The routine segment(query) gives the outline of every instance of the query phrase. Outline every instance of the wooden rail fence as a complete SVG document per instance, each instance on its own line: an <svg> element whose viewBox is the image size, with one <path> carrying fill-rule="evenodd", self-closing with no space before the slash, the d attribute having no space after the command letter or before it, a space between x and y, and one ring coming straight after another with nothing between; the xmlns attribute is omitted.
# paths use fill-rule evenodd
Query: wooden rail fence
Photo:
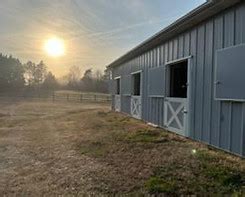
<svg viewBox="0 0 245 197"><path fill-rule="evenodd" d="M36 95L8 95L0 94L0 99L6 100L4 99L21 100L42 100L56 102L60 101L63 102L75 102L79 103L84 102L108 102L108 104L112 100L110 95L105 94L87 93L76 93L78 94L70 93L55 93L51 94L45 95L40 94Z"/></svg>

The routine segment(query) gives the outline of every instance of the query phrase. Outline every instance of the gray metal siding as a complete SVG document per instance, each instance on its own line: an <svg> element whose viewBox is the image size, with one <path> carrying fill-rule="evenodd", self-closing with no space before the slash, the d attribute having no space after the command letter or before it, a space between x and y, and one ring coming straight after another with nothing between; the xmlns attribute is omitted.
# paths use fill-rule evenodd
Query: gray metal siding
<svg viewBox="0 0 245 197"><path fill-rule="evenodd" d="M172 39L165 43L159 43L159 46L124 64L117 67L113 70L113 75L118 75L127 74L139 70L143 70L142 115L142 120L156 124L163 127L164 113L164 98L153 98L148 96L148 73L150 68L154 68L164 64L169 61L174 60L191 55L193 56L192 61L192 95L190 102L192 113L190 131L190 137L196 140L204 142L239 155L245 155L245 103L218 101L214 100L215 60L216 50L240 44L245 42L245 2L227 10L192 29ZM123 104L123 109L128 112L127 104ZM122 72L122 67L125 70Z"/></svg>

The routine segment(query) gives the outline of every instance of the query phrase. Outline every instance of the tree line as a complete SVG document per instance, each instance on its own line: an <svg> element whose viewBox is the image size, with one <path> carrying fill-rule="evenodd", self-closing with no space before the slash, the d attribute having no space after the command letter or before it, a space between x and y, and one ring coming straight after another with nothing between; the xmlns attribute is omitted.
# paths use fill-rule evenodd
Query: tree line
<svg viewBox="0 0 245 197"><path fill-rule="evenodd" d="M35 63L29 60L27 63L23 63L17 58L12 57L11 55L7 56L7 55L0 54L0 93L9 92L16 92L23 91L27 92L44 91L53 91L62 89L66 89L78 91L89 92L97 92L108 93L108 75L106 71L103 73L97 69L94 73L92 69L88 69L83 74L82 71L78 66L74 66L70 67L67 75L62 78L63 84L60 79L59 81L52 72L48 71L47 65L42 61Z"/></svg>
<svg viewBox="0 0 245 197"><path fill-rule="evenodd" d="M93 69L87 69L83 74L81 70L78 66L71 66L69 72L68 71L68 75L65 76L64 79L66 82L66 89L83 91L84 92L93 92L108 93L108 86L109 74L106 69L103 74L100 70L95 70L97 71L93 72Z"/></svg>

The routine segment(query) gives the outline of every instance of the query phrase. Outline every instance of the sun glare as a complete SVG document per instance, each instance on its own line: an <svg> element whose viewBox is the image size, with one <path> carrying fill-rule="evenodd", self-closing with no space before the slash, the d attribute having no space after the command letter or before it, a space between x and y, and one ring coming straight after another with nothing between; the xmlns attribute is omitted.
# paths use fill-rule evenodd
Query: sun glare
<svg viewBox="0 0 245 197"><path fill-rule="evenodd" d="M55 57L59 57L64 55L65 51L65 48L64 41L61 39L54 37L55 38L51 38L46 41L45 44L44 48L46 52L49 56Z"/></svg>

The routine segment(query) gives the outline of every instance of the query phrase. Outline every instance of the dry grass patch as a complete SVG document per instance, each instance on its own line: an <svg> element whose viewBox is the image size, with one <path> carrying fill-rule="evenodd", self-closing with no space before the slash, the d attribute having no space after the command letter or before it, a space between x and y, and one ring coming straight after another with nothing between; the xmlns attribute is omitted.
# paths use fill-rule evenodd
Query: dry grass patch
<svg viewBox="0 0 245 197"><path fill-rule="evenodd" d="M125 191L129 194L136 191L140 193L143 191L150 194L157 194L178 195L183 194L187 195L194 194L242 194L244 183L244 161L217 150L211 150L206 146L186 139L160 129L150 127L141 122L117 113L98 111L91 125L87 126L93 129L90 131L95 141L88 141L80 146L83 154L94 157L101 160L118 169L121 175L131 174L134 179L133 183L135 187L123 188L124 182L115 192L119 192ZM131 182L129 176L125 181ZM124 169L128 165L127 172ZM141 172L145 173L143 177Z"/></svg>
<svg viewBox="0 0 245 197"><path fill-rule="evenodd" d="M0 193L4 195L45 196L56 196L60 195L71 196L94 195L132 195L165 194L169 196L195 194L199 195L212 194L242 194L242 189L244 182L245 163L242 159L208 147L204 145L173 134L157 128L153 128L142 122L117 113L110 112L108 105L82 104L27 102L20 102L0 105L2 114L9 115L0 117Z"/></svg>

